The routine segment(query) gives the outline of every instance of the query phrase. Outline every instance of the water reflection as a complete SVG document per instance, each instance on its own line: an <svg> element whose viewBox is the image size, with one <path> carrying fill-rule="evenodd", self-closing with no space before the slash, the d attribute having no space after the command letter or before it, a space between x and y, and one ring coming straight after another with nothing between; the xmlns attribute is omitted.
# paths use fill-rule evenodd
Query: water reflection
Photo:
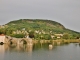
<svg viewBox="0 0 80 60"><path fill-rule="evenodd" d="M9 50L11 51L24 52L32 52L32 50L33 46L31 45L23 44L25 45L20 44L22 45L13 46L9 46Z"/></svg>
<svg viewBox="0 0 80 60"><path fill-rule="evenodd" d="M49 49L49 45L51 44L45 43L43 44L37 43L36 44L30 45L25 44L21 45L23 44L17 45L12 44L14 45L3 44L5 45L0 45L0 60L23 60L21 59L28 60L54 60L52 59L57 60L76 60L76 59L80 60L80 56L79 58L80 55L79 52L80 54L80 48L78 43L77 46L74 42L74 44L70 43L72 44L66 44L60 45L56 46L58 45L53 45L53 48L51 49Z"/></svg>
<svg viewBox="0 0 80 60"><path fill-rule="evenodd" d="M31 45L23 44L25 45L20 44L22 45L7 45L9 44L0 45L0 53L4 53L10 51L23 52L31 52L35 50L38 50L42 48L47 49L49 48L48 44L43 44L42 46L39 42L38 44Z"/></svg>
<svg viewBox="0 0 80 60"><path fill-rule="evenodd" d="M33 46L31 45L25 45L27 44L23 45L15 45L17 46L13 45L3 44L5 45L0 45L0 53L4 53L9 51L13 51L22 52L32 52Z"/></svg>
<svg viewBox="0 0 80 60"><path fill-rule="evenodd" d="M31 45L24 44L20 44L14 45L15 44L11 45L5 44L4 45L0 45L0 53L3 53L4 55L4 53L9 51L18 52L30 52L42 49L48 50L52 50L55 49L56 45L54 45L46 43L42 44L38 43ZM80 44L75 44L75 46L80 46ZM67 44L62 44L65 45L69 45ZM61 44L60 46L62 46ZM58 44L58 46L59 46L59 45Z"/></svg>
<svg viewBox="0 0 80 60"><path fill-rule="evenodd" d="M8 44L0 45L0 53L4 53L9 51L22 52L30 52L44 48L45 49L49 49L49 44L47 43L43 43L45 44L36 43L38 44L30 45L25 44L21 44L13 45L15 44L10 45Z"/></svg>
<svg viewBox="0 0 80 60"><path fill-rule="evenodd" d="M33 45L27 45L28 44L8 45L8 44L0 45L0 53L4 54L5 52L11 51L12 52L13 51L13 52L32 52L32 51L36 51L36 50L44 49L45 50L47 49L47 50L52 50L55 49L55 48L57 45L48 44L48 43L40 44L40 43L37 43ZM76 47L79 46L80 47L80 44L78 43L77 44L74 44ZM62 45L60 45L61 47L62 45L69 45L69 44L62 44ZM59 46L59 45L58 46Z"/></svg>
<svg viewBox="0 0 80 60"><path fill-rule="evenodd" d="M0 45L0 60L4 60L4 55L6 48L5 50L4 45Z"/></svg>
<svg viewBox="0 0 80 60"><path fill-rule="evenodd" d="M0 53L4 53L5 52L4 45L0 45Z"/></svg>

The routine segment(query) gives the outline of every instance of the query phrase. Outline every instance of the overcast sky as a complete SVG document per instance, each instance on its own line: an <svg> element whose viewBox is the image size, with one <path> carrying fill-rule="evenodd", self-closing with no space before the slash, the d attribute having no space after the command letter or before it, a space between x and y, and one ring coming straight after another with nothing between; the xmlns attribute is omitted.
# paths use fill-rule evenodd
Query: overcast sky
<svg viewBox="0 0 80 60"><path fill-rule="evenodd" d="M56 21L64 25L66 28L80 32L80 0L0 0L0 25L2 25L8 23L10 21L18 19L28 19L26 18L30 19L28 18L33 19L47 19Z"/></svg>

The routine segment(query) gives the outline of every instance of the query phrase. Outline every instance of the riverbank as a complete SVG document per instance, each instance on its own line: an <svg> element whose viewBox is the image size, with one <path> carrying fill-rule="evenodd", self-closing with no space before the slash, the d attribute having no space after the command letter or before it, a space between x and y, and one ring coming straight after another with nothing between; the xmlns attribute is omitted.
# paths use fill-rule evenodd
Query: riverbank
<svg viewBox="0 0 80 60"><path fill-rule="evenodd" d="M33 43L44 43L55 44L55 43L58 44L62 44L65 43L63 44L70 43L80 43L80 39L72 39L68 40L70 39L64 40L65 39L61 39L57 40L33 40Z"/></svg>
<svg viewBox="0 0 80 60"><path fill-rule="evenodd" d="M58 45L62 44L75 43L80 43L80 39L69 39L65 40L67 39L63 39L51 40L37 40L29 38L18 38L8 37L5 39L5 43L8 44L29 44L33 45L31 44L42 43L40 44L46 43L54 45L57 44Z"/></svg>

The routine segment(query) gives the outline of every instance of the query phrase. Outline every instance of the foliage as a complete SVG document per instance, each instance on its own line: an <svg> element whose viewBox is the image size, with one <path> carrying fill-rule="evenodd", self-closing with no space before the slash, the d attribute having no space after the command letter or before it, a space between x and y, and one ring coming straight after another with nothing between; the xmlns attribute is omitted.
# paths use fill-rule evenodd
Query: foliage
<svg viewBox="0 0 80 60"><path fill-rule="evenodd" d="M0 30L0 34L6 34L6 30L3 28L1 29Z"/></svg>
<svg viewBox="0 0 80 60"><path fill-rule="evenodd" d="M73 39L78 37L79 39L80 37L80 33L69 29L67 29L61 24L57 22L50 20L36 19L21 19L19 20L12 21L4 25L5 26L6 25L8 26L4 28L0 28L0 33L3 33L7 35L14 36L15 37L19 35L19 37L22 36L20 37L24 37L25 34L19 34L21 35L17 34L13 34L13 31L17 32L15 31L19 30L22 31L24 27L26 32L27 31L29 33L29 37L31 38L40 39L51 39L51 36L49 35L54 34L63 34L65 35L61 38L66 39ZM34 32L37 30L40 32L41 32L41 34L38 33L38 34ZM45 31L46 34L42 33L42 31L42 30ZM58 38L55 37L54 39L56 40ZM31 31L32 32L29 31L30 29ZM49 32L52 31L51 33ZM66 33L67 33L67 34L66 35Z"/></svg>
<svg viewBox="0 0 80 60"><path fill-rule="evenodd" d="M70 34L66 33L63 35L63 39L69 39L69 35Z"/></svg>
<svg viewBox="0 0 80 60"><path fill-rule="evenodd" d="M18 38L24 38L26 36L23 34L14 34L10 36Z"/></svg>
<svg viewBox="0 0 80 60"><path fill-rule="evenodd" d="M34 32L32 30L30 33L29 31L29 36L30 38L34 38Z"/></svg>
<svg viewBox="0 0 80 60"><path fill-rule="evenodd" d="M45 40L50 40L51 38L52 37L48 34L45 34L44 37Z"/></svg>

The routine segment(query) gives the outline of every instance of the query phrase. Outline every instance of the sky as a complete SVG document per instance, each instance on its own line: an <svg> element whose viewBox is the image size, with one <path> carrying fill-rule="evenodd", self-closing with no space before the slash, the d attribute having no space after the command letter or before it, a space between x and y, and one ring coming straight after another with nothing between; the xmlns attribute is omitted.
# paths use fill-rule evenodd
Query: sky
<svg viewBox="0 0 80 60"><path fill-rule="evenodd" d="M60 23L66 27L67 28L75 31L80 32L80 0L0 0L0 25L3 25L11 21L21 19L46 19L55 21Z"/></svg>

